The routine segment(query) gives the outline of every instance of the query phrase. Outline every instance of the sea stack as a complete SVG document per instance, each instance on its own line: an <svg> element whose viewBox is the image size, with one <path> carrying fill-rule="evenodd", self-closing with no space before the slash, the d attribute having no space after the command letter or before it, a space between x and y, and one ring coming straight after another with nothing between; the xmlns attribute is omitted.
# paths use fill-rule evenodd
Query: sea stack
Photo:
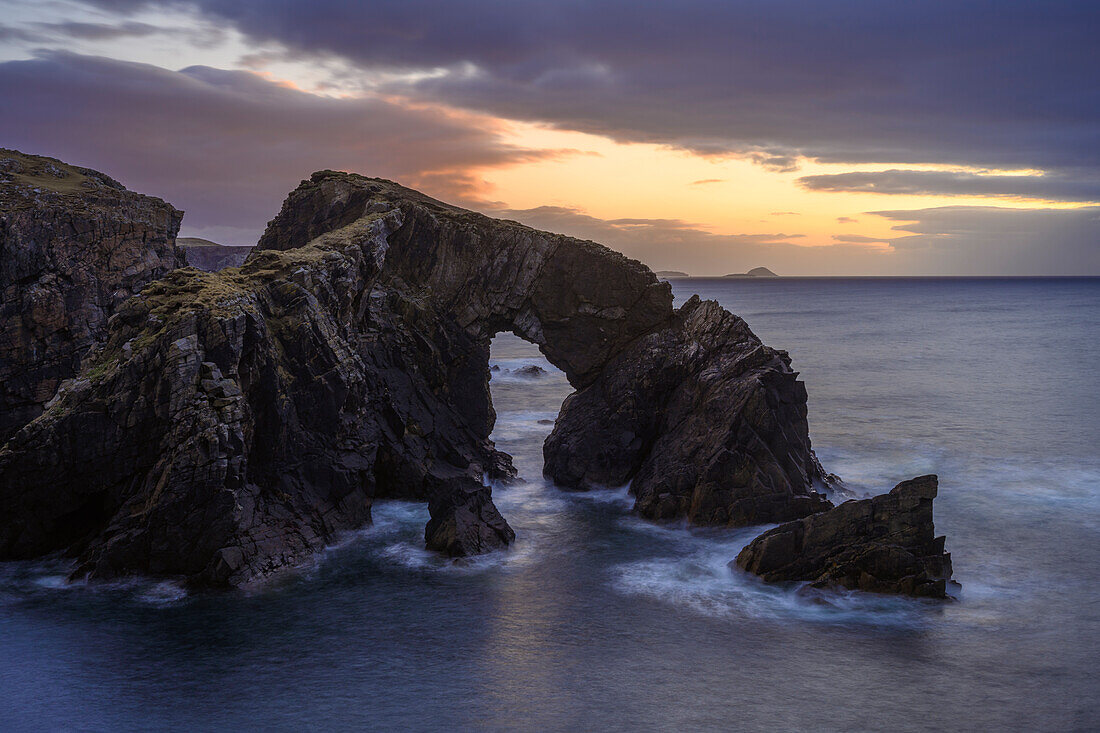
<svg viewBox="0 0 1100 733"><path fill-rule="evenodd" d="M851 589L944 599L952 572L950 554L944 551L945 537L935 535L932 507L938 488L938 476L926 475L899 484L888 493L867 499L848 501L828 511L781 525L759 536L740 552L735 561L736 565L769 581L806 581L818 588L836 586Z"/></svg>

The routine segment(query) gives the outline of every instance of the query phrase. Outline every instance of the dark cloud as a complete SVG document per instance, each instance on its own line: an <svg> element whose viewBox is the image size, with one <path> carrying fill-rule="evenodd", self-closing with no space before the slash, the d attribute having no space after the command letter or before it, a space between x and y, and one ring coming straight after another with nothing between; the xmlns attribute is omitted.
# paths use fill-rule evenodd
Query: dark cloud
<svg viewBox="0 0 1100 733"><path fill-rule="evenodd" d="M857 220L853 218L845 216L841 216L836 219L837 223L846 224L857 223Z"/></svg>
<svg viewBox="0 0 1100 733"><path fill-rule="evenodd" d="M137 37L145 37L166 31L156 26L139 22L128 22L117 24L66 21L53 23L41 22L32 24L36 28L48 33L66 36L74 39L98 41Z"/></svg>
<svg viewBox="0 0 1100 733"><path fill-rule="evenodd" d="M5 42L41 43L48 40L48 37L40 33L36 33L25 28L16 27L0 24L0 43Z"/></svg>
<svg viewBox="0 0 1100 733"><path fill-rule="evenodd" d="M891 240L888 238L879 238L860 235L833 235L832 239L838 242L848 243L863 244L881 243L888 244Z"/></svg>
<svg viewBox="0 0 1100 733"><path fill-rule="evenodd" d="M1100 202L1100 177L1074 177L1062 175L1002 175L952 171L893 170L805 176L798 179L799 184L808 190L842 192L866 192L886 194L1004 197L1086 202Z"/></svg>
<svg viewBox="0 0 1100 733"><path fill-rule="evenodd" d="M136 190L160 196L188 212L184 225L191 231L251 244L288 191L315 169L333 168L392 178L461 203L478 196L477 168L535 159L554 153L534 152L501 143L483 119L469 119L432 108L412 109L381 100L324 98L280 86L247 72L194 67L177 72L147 65L64 53L52 53L38 59L0 63L0 138L6 146L53 156L106 171Z"/></svg>
<svg viewBox="0 0 1100 733"><path fill-rule="evenodd" d="M713 154L741 153L773 169L792 170L801 154L833 162L944 163L997 168L1100 169L1100 89L1095 81L1100 62L1100 4L1090 0L937 0L915 3L803 0L681 0L666 2L559 0L375 0L367 4L338 0L193 0L186 4L237 28L258 42L277 42L299 53L336 55L367 69L445 70L439 75L393 86L394 90L519 119L538 120L626 140L665 143ZM141 0L98 0L98 5L118 11L154 3Z"/></svg>

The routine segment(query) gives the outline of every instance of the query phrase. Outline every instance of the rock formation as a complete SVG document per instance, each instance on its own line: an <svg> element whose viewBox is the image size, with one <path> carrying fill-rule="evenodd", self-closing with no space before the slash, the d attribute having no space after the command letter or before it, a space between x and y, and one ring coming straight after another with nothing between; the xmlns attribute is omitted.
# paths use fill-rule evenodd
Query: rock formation
<svg viewBox="0 0 1100 733"><path fill-rule="evenodd" d="M489 343L498 332L511 331L535 344L575 387L545 445L547 474L573 488L631 483L643 516L724 525L786 521L831 507L815 489L826 479L811 450L806 423L806 392L786 353L765 347L741 319L696 296L674 312L670 288L641 264L599 245L460 210L385 180L323 170L294 190L243 265L209 273L190 268L174 270L122 303L112 300L104 337L38 416L9 437L0 454L0 558L27 558L58 551L79 558L78 574L101 578L137 573L181 577L198 586L240 585L300 562L345 531L368 524L373 499L387 497L427 501L426 546L452 556L482 553L510 544L515 535L494 505L485 478L507 480L516 471L489 438L495 419L489 389ZM92 218L90 245L104 261L125 242L130 290L171 266L120 234L140 231L155 253L174 236L179 213L105 183L122 213L81 208L86 192L66 207ZM68 234L46 227L21 246L56 251ZM98 292L68 288L65 319L97 302ZM17 363L39 368L35 351L12 347ZM129 229L116 223L121 216L136 217ZM39 219L25 214L24 229Z"/></svg>
<svg viewBox="0 0 1100 733"><path fill-rule="evenodd" d="M494 506L482 476L509 477L515 471L488 439L495 419L489 394L488 349L492 334L510 328L537 342L578 383L593 380L609 357L668 315L670 294L645 267L600 246L491 219L444 205L388 182L325 171L293 192L244 266L211 273L180 269L125 303L111 320L108 340L42 415L15 435L0 452L0 500L10 510L0 518L0 557L30 557L59 550L80 557L80 572L103 578L135 572L183 576L198 585L241 584L297 562L347 530L369 522L371 500L379 496L426 499L432 517L425 531L427 546L455 556L483 552L509 543L514 535Z"/></svg>
<svg viewBox="0 0 1100 733"><path fill-rule="evenodd" d="M786 353L765 347L744 322L712 302L693 297L675 312L667 325L638 339L608 364L598 379L567 398L544 449L546 474L565 487L619 486L631 480L638 512L652 519L687 518L696 524L743 525L786 521L831 507L825 498L813 489L825 479L811 449L806 418L806 392Z"/></svg>
<svg viewBox="0 0 1100 733"><path fill-rule="evenodd" d="M0 445L39 413L62 381L75 375L87 350L105 337L108 318L117 306L150 282L184 263L173 242L183 214L159 199L133 193L104 174L51 159L0 149L0 386Z"/></svg>
<svg viewBox="0 0 1100 733"><path fill-rule="evenodd" d="M215 272L228 267L237 267L243 264L253 247L222 245L205 239L192 237L179 237L176 241L177 245L183 252L188 265L207 272Z"/></svg>
<svg viewBox="0 0 1100 733"><path fill-rule="evenodd" d="M888 493L868 499L848 501L831 510L781 525L759 536L741 551L735 561L736 565L769 581L810 581L814 587L838 586L850 589L938 598L946 598L946 584L951 576L950 555L944 551L945 537L935 537L932 511L933 499L937 496L938 480L934 474L900 483Z"/></svg>

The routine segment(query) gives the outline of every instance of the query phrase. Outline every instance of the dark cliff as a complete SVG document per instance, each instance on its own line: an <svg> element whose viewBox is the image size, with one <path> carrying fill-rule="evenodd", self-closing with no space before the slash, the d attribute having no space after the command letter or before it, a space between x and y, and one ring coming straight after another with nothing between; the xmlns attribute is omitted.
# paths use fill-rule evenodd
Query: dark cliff
<svg viewBox="0 0 1100 733"><path fill-rule="evenodd" d="M642 515L724 525L786 521L831 507L815 489L825 477L811 450L806 421L806 392L786 353L765 347L741 319L698 297L673 311L670 287L641 264L599 245L460 210L385 180L323 170L294 190L243 265L209 273L179 268L118 304L97 344L38 417L14 433L0 451L0 558L27 558L57 551L79 559L78 574L101 578L137 573L176 576L200 586L241 585L300 562L347 530L369 524L372 501L390 496L427 502L426 546L455 557L508 546L515 535L494 505L486 479L508 480L516 471L489 439L495 420L489 388L488 348L493 335L509 330L538 345L577 390L566 402L545 448L547 474L568 488L632 483ZM54 247L63 234L47 229L29 247ZM84 291L70 289L75 313L85 306ZM148 252L126 250L129 257L145 263ZM15 350L30 365L35 353Z"/></svg>
<svg viewBox="0 0 1100 733"><path fill-rule="evenodd" d="M24 558L58 550L81 558L81 571L100 578L136 572L184 576L200 585L241 584L300 561L345 530L367 524L375 496L427 500L432 518L425 531L428 546L454 556L482 552L510 543L514 535L494 506L482 478L514 475L508 456L496 451L488 438L495 420L488 389L488 341L499 329L513 328L539 343L575 380L591 379L617 349L667 316L671 294L645 267L605 248L455 209L388 182L325 172L295 190L246 265L212 274L180 269L127 302L111 321L108 339L43 415L14 436L0 452L0 499L13 510L0 520L0 556Z"/></svg>
<svg viewBox="0 0 1100 733"><path fill-rule="evenodd" d="M746 525L795 519L832 506L814 487L822 487L825 477L811 449L806 416L806 392L786 353L766 347L742 320L714 303L694 296L663 327L634 342L614 359L595 381L567 398L544 449L547 475L566 487L618 486L630 481L639 513L654 520L684 517L699 525Z"/></svg>
<svg viewBox="0 0 1100 733"><path fill-rule="evenodd" d="M134 193L100 172L68 165L57 160L0 149L0 396L0 445L39 413L63 380L75 376L88 349L105 337L108 318L117 306L151 281L184 264L174 242L183 214L159 199Z"/></svg>

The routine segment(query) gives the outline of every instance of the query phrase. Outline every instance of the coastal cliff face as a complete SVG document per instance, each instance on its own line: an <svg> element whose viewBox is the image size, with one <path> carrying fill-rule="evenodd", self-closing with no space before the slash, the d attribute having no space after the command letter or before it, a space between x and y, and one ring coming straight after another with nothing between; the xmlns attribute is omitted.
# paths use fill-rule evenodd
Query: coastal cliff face
<svg viewBox="0 0 1100 733"><path fill-rule="evenodd" d="M509 221L494 219L442 203L393 183L349 174L321 172L293 192L258 244L256 250L298 248L314 237L381 210L400 209L404 224L391 236L381 279L385 289L429 304L442 319L461 328L486 347L494 334L509 330L537 345L550 362L565 372L572 385L579 386L595 381L604 365L637 337L666 322L671 314L672 291L640 263L600 245L534 229Z"/></svg>
<svg viewBox="0 0 1100 733"><path fill-rule="evenodd" d="M109 315L124 301L151 281L184 264L174 242L182 214L164 201L132 192L104 174L51 159L0 148L0 388L0 445L39 413L63 380L75 376L88 349L105 337Z"/></svg>
<svg viewBox="0 0 1100 733"><path fill-rule="evenodd" d="M668 313L671 295L646 268L600 246L493 220L441 204L394 184L345 174L320 173L294 192L245 266L211 273L179 269L126 303L111 321L109 338L43 415L14 436L0 452L0 501L13 510L0 520L0 556L31 557L58 550L80 557L80 573L103 578L135 572L183 576L196 585L237 585L301 561L345 530L367 524L375 496L427 500L430 512L425 544L449 555L477 554L508 544L515 536L495 507L482 477L505 479L515 474L510 462L488 439L495 420L488 388L488 341L499 329L511 327L546 345L548 355L578 381L595 376L605 358ZM603 285L580 274L604 274Z"/></svg>
<svg viewBox="0 0 1100 733"><path fill-rule="evenodd" d="M375 495L428 499L442 524L457 513L461 522L435 544L452 555L479 552L503 545L514 536L492 504L481 475L509 475L511 463L488 443L485 417L460 410L455 400L465 392L463 364L476 345L459 332L440 334L430 314L414 303L393 304L384 293L371 294L386 252L386 238L400 225L400 211L366 217L289 252L259 252L245 266L215 274L178 270L126 303L112 320L109 340L40 417L14 436L0 452L0 499L13 510L0 525L0 551L6 557L30 557L58 550L79 556L81 573L102 579L136 572L182 576L197 585L237 585L299 562L344 531L368 524Z"/></svg>
<svg viewBox="0 0 1100 733"><path fill-rule="evenodd" d="M640 514L656 519L684 517L701 524L736 525L797 519L832 506L813 489L825 478L811 450L806 423L806 394L785 353L765 347L742 320L697 296L673 311L670 287L641 264L597 244L535 230L447 205L385 180L322 170L291 193L244 265L209 273L190 268L174 270L113 308L103 338L38 416L13 434L0 451L0 558L29 558L57 551L78 558L77 575L104 578L137 573L181 577L197 587L242 585L301 562L346 531L367 525L375 498L406 498L428 503L425 545L449 556L474 555L507 546L516 535L496 509L486 480L506 481L516 475L510 459L489 438L496 420L489 389L489 349L492 336L508 330L536 344L577 390L566 401L545 449L547 475L568 488L632 484ZM46 246L61 234L49 229L33 246ZM67 289L80 313L85 291ZM30 364L35 353L17 352Z"/></svg>
<svg viewBox="0 0 1100 733"><path fill-rule="evenodd" d="M566 400L544 448L546 474L561 486L581 488L630 484L639 514L652 519L687 518L695 524L734 526L787 521L832 507L816 489L825 479L810 446L806 416L806 392L786 353L766 347L741 319L712 302L693 297L674 313L668 324L631 344L604 369L598 380L574 393Z"/></svg>

